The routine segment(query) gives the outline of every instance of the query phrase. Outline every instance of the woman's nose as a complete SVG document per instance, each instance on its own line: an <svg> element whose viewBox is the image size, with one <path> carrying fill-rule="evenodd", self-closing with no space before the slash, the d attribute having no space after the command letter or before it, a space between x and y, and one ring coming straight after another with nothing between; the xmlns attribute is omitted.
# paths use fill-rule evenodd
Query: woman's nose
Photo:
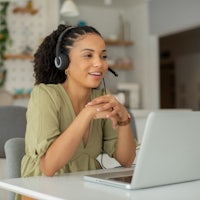
<svg viewBox="0 0 200 200"><path fill-rule="evenodd" d="M93 66L96 67L101 67L103 63L103 60L100 58L102 57L96 56L93 61Z"/></svg>

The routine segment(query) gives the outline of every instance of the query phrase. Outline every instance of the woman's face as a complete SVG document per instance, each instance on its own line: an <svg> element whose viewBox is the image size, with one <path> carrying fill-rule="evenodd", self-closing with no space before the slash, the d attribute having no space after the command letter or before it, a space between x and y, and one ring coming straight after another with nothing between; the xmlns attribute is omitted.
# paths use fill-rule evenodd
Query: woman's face
<svg viewBox="0 0 200 200"><path fill-rule="evenodd" d="M70 62L69 66L67 70L67 79L68 81L72 81L79 86L86 88L97 88L100 84L108 68L107 59L107 55L105 43L103 39L99 36L95 34L89 33L88 34L81 36L75 41L73 46L70 50L69 56L70 60Z"/></svg>

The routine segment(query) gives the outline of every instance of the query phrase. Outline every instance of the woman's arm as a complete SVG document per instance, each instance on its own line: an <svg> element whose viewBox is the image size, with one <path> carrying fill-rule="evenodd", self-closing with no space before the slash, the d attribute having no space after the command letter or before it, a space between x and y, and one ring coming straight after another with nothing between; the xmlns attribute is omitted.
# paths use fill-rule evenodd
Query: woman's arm
<svg viewBox="0 0 200 200"><path fill-rule="evenodd" d="M136 145L133 133L132 132L130 124L128 124L124 126L119 126L118 129L118 140L116 150L114 153L113 157L123 166L125 167L129 167L132 165L136 155Z"/></svg>
<svg viewBox="0 0 200 200"><path fill-rule="evenodd" d="M99 105L97 108L97 112L95 116L97 118L109 118L112 120L113 128L117 129L118 135L118 140L116 150L113 155L113 156L122 166L126 167L130 167L132 164L135 158L136 154L136 145L134 135L131 128L129 119L131 120L129 114L124 106L120 103L117 100L114 96L110 95L106 95L104 96L98 97L88 104L88 106L95 105ZM102 116L102 113L107 111L106 115ZM122 123L124 122L129 122L127 123Z"/></svg>
<svg viewBox="0 0 200 200"><path fill-rule="evenodd" d="M40 162L40 168L43 173L48 176L53 176L55 173L57 171L70 161L72 157L75 153L82 140L84 135L88 133L90 124L90 121L94 118L94 114L97 110L93 107L87 107L82 110L73 121L70 125L50 146L45 154L41 157Z"/></svg>

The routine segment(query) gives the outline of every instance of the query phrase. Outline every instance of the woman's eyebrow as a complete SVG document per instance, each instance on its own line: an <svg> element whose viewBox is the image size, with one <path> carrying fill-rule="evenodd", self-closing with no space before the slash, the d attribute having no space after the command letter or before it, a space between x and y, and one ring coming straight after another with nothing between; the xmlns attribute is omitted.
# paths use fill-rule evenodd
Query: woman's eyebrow
<svg viewBox="0 0 200 200"><path fill-rule="evenodd" d="M94 50L93 49L85 48L87 49L82 49L81 52L86 51L90 51L94 52Z"/></svg>
<svg viewBox="0 0 200 200"><path fill-rule="evenodd" d="M87 48L86 49L82 49L81 52L85 51L89 51L94 52L95 50ZM106 49L103 49L102 52L106 52Z"/></svg>

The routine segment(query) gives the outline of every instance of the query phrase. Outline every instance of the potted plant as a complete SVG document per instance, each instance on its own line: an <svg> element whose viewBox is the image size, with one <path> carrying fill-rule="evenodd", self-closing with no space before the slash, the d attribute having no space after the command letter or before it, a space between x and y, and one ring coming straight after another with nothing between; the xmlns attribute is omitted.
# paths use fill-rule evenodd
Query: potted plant
<svg viewBox="0 0 200 200"><path fill-rule="evenodd" d="M8 43L10 40L6 17L7 17L7 11L9 4L9 2L1 2L0 5L0 87L4 84L6 75L6 70L4 64L4 53L6 52Z"/></svg>

